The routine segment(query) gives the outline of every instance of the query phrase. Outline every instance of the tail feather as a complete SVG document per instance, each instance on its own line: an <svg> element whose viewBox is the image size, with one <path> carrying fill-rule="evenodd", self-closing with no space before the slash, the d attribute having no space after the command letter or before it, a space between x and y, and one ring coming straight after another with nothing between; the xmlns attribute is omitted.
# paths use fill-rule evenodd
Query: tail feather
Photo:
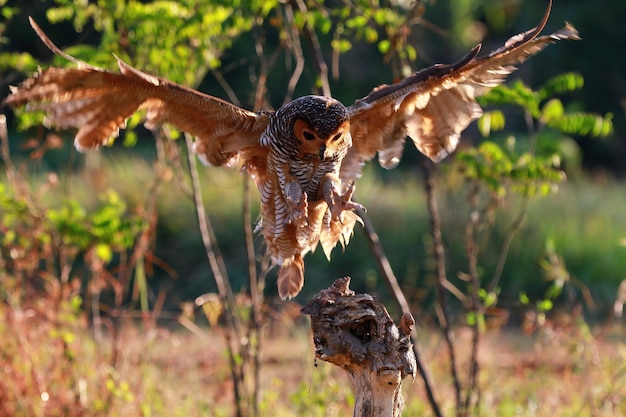
<svg viewBox="0 0 626 417"><path fill-rule="evenodd" d="M320 243L327 258L330 262L331 253L338 241L344 249L348 244L353 234L354 227L357 222L363 225L361 218L356 213L346 210L342 212L340 221L331 221L329 226L327 229L323 229L320 235Z"/></svg>
<svg viewBox="0 0 626 417"><path fill-rule="evenodd" d="M288 265L283 265L279 271L277 283L279 295L284 300L288 300L296 296L302 289L304 282L304 264L301 255L296 255L293 261Z"/></svg>

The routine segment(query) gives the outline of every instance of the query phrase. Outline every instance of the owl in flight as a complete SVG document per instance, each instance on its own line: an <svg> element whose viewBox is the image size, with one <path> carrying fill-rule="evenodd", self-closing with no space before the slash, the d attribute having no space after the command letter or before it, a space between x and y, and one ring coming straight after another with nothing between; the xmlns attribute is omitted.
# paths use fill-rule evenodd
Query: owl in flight
<svg viewBox="0 0 626 417"><path fill-rule="evenodd" d="M327 257L338 242L347 245L358 217L352 210L363 208L352 200L354 182L361 174L362 165L377 154L379 163L388 170L395 167L401 158L406 136L410 137L417 148L434 162L440 161L456 148L460 133L483 112L474 98L500 83L523 61L549 44L562 39L579 39L576 29L569 25L549 36L538 36L546 24L550 11L550 6L536 28L510 38L504 46L483 57L478 57L479 44L457 63L446 65L439 64L419 71L395 84L377 87L367 96L348 106L332 98L312 95L295 99L275 111L250 112L220 99L139 71L118 59L119 72L112 72L89 65L61 52L31 20L32 25L45 44L56 53L76 63L77 69L50 68L41 71L15 88L5 102L14 106L27 104L29 110L45 111L47 124L61 128L78 127L74 145L80 150L93 149L109 142L132 114L141 109L146 111L146 125L150 130L168 122L195 137L194 150L203 162L216 166L239 166L251 176L259 190L261 203L259 230L263 236L273 263L279 266L277 291L284 300L300 293L304 280L303 256L320 244Z"/></svg>

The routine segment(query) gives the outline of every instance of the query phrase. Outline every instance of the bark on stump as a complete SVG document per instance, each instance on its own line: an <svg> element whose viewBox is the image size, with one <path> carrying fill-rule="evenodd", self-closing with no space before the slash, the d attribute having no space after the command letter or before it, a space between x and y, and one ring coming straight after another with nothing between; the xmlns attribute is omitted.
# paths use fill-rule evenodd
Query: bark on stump
<svg viewBox="0 0 626 417"><path fill-rule="evenodd" d="M384 306L368 294L355 294L349 287L350 277L337 279L330 288L320 291L301 312L310 316L316 357L341 367L349 374L355 393L355 406L353 417L400 417L404 403L401 391L401 382L408 374L415 378L417 368L410 338L412 327L415 323L411 314L405 313L401 318L399 328L394 324Z"/></svg>

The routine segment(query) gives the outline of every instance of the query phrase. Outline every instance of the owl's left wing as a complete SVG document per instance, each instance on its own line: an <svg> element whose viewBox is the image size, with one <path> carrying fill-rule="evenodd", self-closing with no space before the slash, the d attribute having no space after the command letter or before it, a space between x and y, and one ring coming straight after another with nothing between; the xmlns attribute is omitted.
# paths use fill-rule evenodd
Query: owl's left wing
<svg viewBox="0 0 626 417"><path fill-rule="evenodd" d="M77 68L49 68L24 81L20 86L12 88L12 93L4 103L15 106L27 104L27 109L45 111L46 123L61 128L78 127L74 145L80 150L96 148L118 135L119 129L124 127L127 119L137 111L146 110L146 127L151 129L163 123L170 123L178 128L195 136L195 151L201 159L213 165L234 165L242 152L248 157L253 157L262 151L258 141L269 120L269 112L251 112L219 99L161 78L143 73L118 59L119 72L112 72L89 65L60 51L31 19L31 24L44 43L54 52L77 64Z"/></svg>
<svg viewBox="0 0 626 417"><path fill-rule="evenodd" d="M351 116L351 132L353 144L342 164L340 175L342 182L349 183L360 176L363 165L377 153L380 165L390 170L400 162L406 136L410 136L416 147L433 161L439 162L456 148L460 133L475 119L481 117L482 111L475 98L500 83L515 69L514 65L521 63L550 44L563 39L579 39L576 29L568 24L562 29L550 35L537 37L546 24L550 11L549 7L539 25L533 29L510 38L503 47L482 58L476 58L481 45L472 49L465 57L455 64L433 66L419 71L396 84L376 88L367 96L355 102L349 109Z"/></svg>

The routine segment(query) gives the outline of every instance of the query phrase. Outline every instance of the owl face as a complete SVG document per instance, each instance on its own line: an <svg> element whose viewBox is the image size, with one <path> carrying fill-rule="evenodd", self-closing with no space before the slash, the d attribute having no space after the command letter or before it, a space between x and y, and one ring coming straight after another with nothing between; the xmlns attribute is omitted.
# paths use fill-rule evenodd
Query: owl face
<svg viewBox="0 0 626 417"><path fill-rule="evenodd" d="M286 119L290 122L286 124L291 130L288 134L296 141L299 152L308 159L310 158L323 160L340 159L351 145L349 114L347 108L340 102L331 98L319 96L306 96L297 99L281 108L278 112L285 112Z"/></svg>

